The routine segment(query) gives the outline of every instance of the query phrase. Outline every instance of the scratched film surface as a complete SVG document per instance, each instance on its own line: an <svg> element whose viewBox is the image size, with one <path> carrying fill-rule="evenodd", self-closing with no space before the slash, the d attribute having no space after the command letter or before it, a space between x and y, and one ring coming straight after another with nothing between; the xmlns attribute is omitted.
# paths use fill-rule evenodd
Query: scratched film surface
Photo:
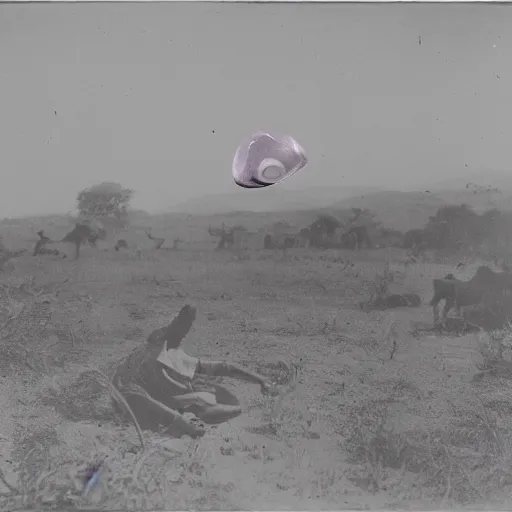
<svg viewBox="0 0 512 512"><path fill-rule="evenodd" d="M506 6L436 5L154 4L0 4L0 161L4 179L0 194L0 509L187 510L281 510L507 508L511 491L512 265L512 175L510 169L512 58L512 11Z"/></svg>

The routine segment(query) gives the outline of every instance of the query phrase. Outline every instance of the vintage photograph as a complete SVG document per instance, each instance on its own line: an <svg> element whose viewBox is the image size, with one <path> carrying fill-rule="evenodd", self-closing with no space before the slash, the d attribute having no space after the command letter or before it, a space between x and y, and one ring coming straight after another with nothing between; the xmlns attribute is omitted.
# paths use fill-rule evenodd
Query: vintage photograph
<svg viewBox="0 0 512 512"><path fill-rule="evenodd" d="M512 470L512 9L504 4L217 3L213 2L81 3L0 4L0 380L0 510L345 510L510 509Z"/></svg>

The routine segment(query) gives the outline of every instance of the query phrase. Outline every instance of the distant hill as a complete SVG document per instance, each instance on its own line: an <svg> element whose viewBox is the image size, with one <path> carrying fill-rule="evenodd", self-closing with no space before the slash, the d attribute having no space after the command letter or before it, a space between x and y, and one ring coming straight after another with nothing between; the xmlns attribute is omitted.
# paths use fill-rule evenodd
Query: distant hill
<svg viewBox="0 0 512 512"><path fill-rule="evenodd" d="M451 204L460 204L464 203L470 205L475 211L480 213L491 208L497 208L504 211L512 209L512 205L511 201L512 197L512 192L508 191L497 193L477 191L470 189L465 189L461 190L449 190L436 192L436 195Z"/></svg>
<svg viewBox="0 0 512 512"><path fill-rule="evenodd" d="M512 172L489 170L470 171L457 177L427 185L422 190L410 191L383 191L351 197L332 204L337 208L350 208L354 207L367 208L375 213L385 226L405 231L409 229L421 227L427 222L429 217L435 214L439 207L448 204L467 204L479 213L492 208L498 208L504 211L512 209Z"/></svg>
<svg viewBox="0 0 512 512"><path fill-rule="evenodd" d="M512 191L512 171L508 171L488 169L480 169L478 170L469 170L465 173L455 177L438 182L433 183L429 186L430 190L435 191L463 190L466 189L466 185L471 183L485 187L489 186L498 188L504 191Z"/></svg>
<svg viewBox="0 0 512 512"><path fill-rule="evenodd" d="M301 190L292 190L279 186L255 190L244 189L240 188L231 193L207 195L202 197L188 200L172 208L171 211L188 213L196 215L228 213L233 211L275 212L307 210L327 207L333 203L352 196L375 192L383 189L376 187L346 187L338 186L312 187Z"/></svg>
<svg viewBox="0 0 512 512"><path fill-rule="evenodd" d="M455 178L438 183L432 184L432 190L440 197L448 202L458 204L465 203L471 205L473 209L480 212L490 208L498 208L502 210L512 210L512 172L498 171L489 171L485 172L469 173L465 176L460 178Z"/></svg>

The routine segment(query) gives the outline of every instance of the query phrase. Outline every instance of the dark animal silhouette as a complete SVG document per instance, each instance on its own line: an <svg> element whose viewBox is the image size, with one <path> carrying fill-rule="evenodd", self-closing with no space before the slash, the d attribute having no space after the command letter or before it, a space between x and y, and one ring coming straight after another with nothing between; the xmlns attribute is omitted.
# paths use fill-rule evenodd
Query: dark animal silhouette
<svg viewBox="0 0 512 512"><path fill-rule="evenodd" d="M445 300L445 304L443 310L441 318L441 324L445 321L448 313L454 306L458 315L460 315L461 307L476 305L481 303L486 293L498 294L507 289L512 289L512 275L507 272L495 272L487 266L480 266L473 277L468 281L462 281L455 278L452 274L448 274L442 279L433 279L434 295L430 303L433 308L434 324L439 322L438 306L441 300Z"/></svg>
<svg viewBox="0 0 512 512"><path fill-rule="evenodd" d="M99 233L94 230L92 230L92 231L85 241L84 240L84 244L85 242L89 243L90 246L96 248L97 246L97 242L100 238L100 237Z"/></svg>
<svg viewBox="0 0 512 512"><path fill-rule="evenodd" d="M47 242L51 241L50 238L44 235L44 230L41 230L37 232L37 234L40 238L40 240Z"/></svg>
<svg viewBox="0 0 512 512"><path fill-rule="evenodd" d="M52 240L48 237L44 235L44 230L39 230L41 231L36 232L40 239L38 240L36 244L33 252L33 256L37 256L38 254L42 254L42 250L46 244L51 243L52 243Z"/></svg>
<svg viewBox="0 0 512 512"><path fill-rule="evenodd" d="M419 307L421 303L421 299L418 295L411 293L407 293L403 294L392 294L382 297L378 297L371 302L359 304L361 309L375 309L380 310L393 309L405 307Z"/></svg>
<svg viewBox="0 0 512 512"><path fill-rule="evenodd" d="M325 246L325 240L331 240L337 228L341 227L340 221L334 217L327 215L322 215L306 228L308 231L308 239L311 246L320 248Z"/></svg>
<svg viewBox="0 0 512 512"><path fill-rule="evenodd" d="M298 242L299 246L306 247L311 243L311 230L308 228L302 228L299 232L297 236L298 238Z"/></svg>
<svg viewBox="0 0 512 512"><path fill-rule="evenodd" d="M73 243L75 246L75 260L79 258L80 252L80 246L89 240L94 231L89 225L77 222L74 229L65 236L60 242Z"/></svg>
<svg viewBox="0 0 512 512"><path fill-rule="evenodd" d="M79 223L77 222L74 229L66 235L63 239L55 241L45 235L43 230L38 231L37 234L41 240L38 240L34 249L33 256L42 255L61 255L62 253L56 249L47 249L45 245L60 242L74 243L76 248L76 260L79 256L79 250L81 245L88 242L92 247L96 247L96 243L98 239L102 239L102 234L97 232L86 224ZM66 254L61 256L65 258Z"/></svg>
<svg viewBox="0 0 512 512"><path fill-rule="evenodd" d="M234 232L232 231L226 231L222 234L216 249L219 250L226 248L232 248L234 244L235 240L234 239Z"/></svg>
<svg viewBox="0 0 512 512"><path fill-rule="evenodd" d="M306 228L302 228L298 233L294 234L290 234L284 235L284 238L282 240L282 244L284 249L290 248L294 248L307 247L310 241L310 231Z"/></svg>
<svg viewBox="0 0 512 512"><path fill-rule="evenodd" d="M264 238L264 249L281 249L285 250L299 247L301 241L298 235L292 235L290 234L278 236L273 236L270 234L266 234Z"/></svg>
<svg viewBox="0 0 512 512"><path fill-rule="evenodd" d="M163 238L153 237L151 232L151 228L146 231L146 233L147 237L151 240L155 242L155 248L159 250L165 241L165 239Z"/></svg>
<svg viewBox="0 0 512 512"><path fill-rule="evenodd" d="M126 240L122 239L121 239L117 241L115 247L113 248L117 251L118 251L122 248L127 249L128 247Z"/></svg>
<svg viewBox="0 0 512 512"><path fill-rule="evenodd" d="M67 255L63 253L56 249L50 249L42 246L38 252L38 255L47 255L58 256L62 258L67 258Z"/></svg>
<svg viewBox="0 0 512 512"><path fill-rule="evenodd" d="M87 238L83 243L87 243L92 247L97 248L97 241L100 240L104 240L106 237L106 232L104 228L100 227L96 229L92 228L88 222L86 220L86 222L82 224L89 226L91 229L90 233Z"/></svg>
<svg viewBox="0 0 512 512"><path fill-rule="evenodd" d="M216 250L227 249L231 249L236 246L241 247L248 236L250 237L251 235L246 228L240 225L237 225L227 229L223 223L221 228L213 228L209 225L208 231L211 236L220 237Z"/></svg>
<svg viewBox="0 0 512 512"><path fill-rule="evenodd" d="M355 226L351 228L341 236L341 241L343 246L350 249L362 249L365 245L368 250L369 249L373 248L373 244L369 236L366 226Z"/></svg>
<svg viewBox="0 0 512 512"><path fill-rule="evenodd" d="M233 247L235 242L235 237L234 230L227 230L223 227L221 230L220 235L220 239L218 244L216 248L216 250L229 249Z"/></svg>
<svg viewBox="0 0 512 512"><path fill-rule="evenodd" d="M208 233L212 236L216 237L220 237L216 250L221 250L225 248L232 248L235 242L235 229L226 229L223 223L221 228L215 228L215 229L210 226L208 228Z"/></svg>
<svg viewBox="0 0 512 512"><path fill-rule="evenodd" d="M304 238L309 239L311 235L311 231L309 227L305 228L302 228L299 232L299 236L303 237Z"/></svg>
<svg viewBox="0 0 512 512"><path fill-rule="evenodd" d="M297 237L293 235L286 235L283 239L283 248L286 249L293 248L297 247L298 243Z"/></svg>
<svg viewBox="0 0 512 512"><path fill-rule="evenodd" d="M357 235L353 232L349 233L346 233L342 234L341 238L341 242L343 247L351 250L355 250L357 246L358 238L357 240Z"/></svg>
<svg viewBox="0 0 512 512"><path fill-rule="evenodd" d="M208 228L208 233L213 237L220 237L224 229L224 224L222 228L212 228L210 224Z"/></svg>

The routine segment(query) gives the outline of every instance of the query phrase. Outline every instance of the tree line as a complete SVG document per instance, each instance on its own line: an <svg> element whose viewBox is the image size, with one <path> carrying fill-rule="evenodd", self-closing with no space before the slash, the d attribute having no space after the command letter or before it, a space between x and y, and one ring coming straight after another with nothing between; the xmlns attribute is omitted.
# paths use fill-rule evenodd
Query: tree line
<svg viewBox="0 0 512 512"><path fill-rule="evenodd" d="M447 205L440 207L434 216L430 216L428 221L423 228L409 230L404 234L403 247L409 249L420 246L431 249L455 251L461 249L495 252L508 251L512 248L512 212L503 212L496 208L490 209L480 214L476 212L469 206L465 204L459 205Z"/></svg>

